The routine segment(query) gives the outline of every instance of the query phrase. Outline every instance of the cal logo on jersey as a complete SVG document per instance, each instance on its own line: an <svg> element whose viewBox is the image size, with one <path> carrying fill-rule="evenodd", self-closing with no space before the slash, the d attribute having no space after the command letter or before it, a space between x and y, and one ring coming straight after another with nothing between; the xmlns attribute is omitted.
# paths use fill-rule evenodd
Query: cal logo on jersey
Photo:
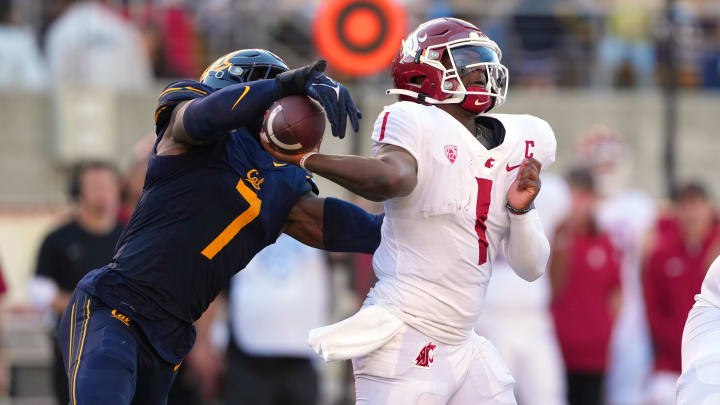
<svg viewBox="0 0 720 405"><path fill-rule="evenodd" d="M127 326L130 326L130 322L132 320L128 317L120 313L115 309L113 309L110 316L117 319Z"/></svg>
<svg viewBox="0 0 720 405"><path fill-rule="evenodd" d="M256 190L260 190L261 186L264 181L264 178L259 177L259 173L257 169L252 169L247 173L247 177L245 180L249 182Z"/></svg>

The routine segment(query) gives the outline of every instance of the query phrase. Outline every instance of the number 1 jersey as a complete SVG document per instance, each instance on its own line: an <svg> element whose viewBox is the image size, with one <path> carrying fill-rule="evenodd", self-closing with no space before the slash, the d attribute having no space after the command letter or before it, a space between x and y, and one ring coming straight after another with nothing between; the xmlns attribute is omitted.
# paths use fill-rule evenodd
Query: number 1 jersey
<svg viewBox="0 0 720 405"><path fill-rule="evenodd" d="M410 102L398 102L385 108L376 121L372 135L375 154L383 144L397 145L412 154L417 162L417 186L409 196L386 201L381 243L373 258L373 265L378 281L369 294L365 304L381 304L404 321L429 336L451 345L465 340L480 314L493 260L509 232L510 222L509 213L505 207L507 193L524 158L533 157L542 163L544 168L554 162L556 146L554 135L549 125L541 119L528 115L484 114L484 119L497 119L505 131L504 141L488 151L458 120L439 108Z"/></svg>

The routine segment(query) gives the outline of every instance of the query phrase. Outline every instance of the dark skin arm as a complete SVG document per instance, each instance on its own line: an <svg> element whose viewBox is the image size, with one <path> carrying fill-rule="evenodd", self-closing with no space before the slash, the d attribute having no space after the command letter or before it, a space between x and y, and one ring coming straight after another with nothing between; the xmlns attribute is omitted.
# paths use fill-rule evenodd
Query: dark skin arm
<svg viewBox="0 0 720 405"><path fill-rule="evenodd" d="M417 183L417 163L412 155L402 148L385 144L374 158L346 155L335 155L315 154L305 161L305 165L309 170L326 178L367 199L375 201L383 201L391 198L407 196L413 191ZM304 244L324 250L323 235L323 219L324 199L308 193L296 202L288 216L284 232ZM276 159L298 165L303 155L290 155L279 152L261 138L264 148Z"/></svg>
<svg viewBox="0 0 720 405"><path fill-rule="evenodd" d="M189 104L195 100L190 100L179 103L172 113L171 119L163 136L157 147L157 155L178 155L186 152L194 145L200 144L195 141L186 133L183 122L184 113Z"/></svg>
<svg viewBox="0 0 720 405"><path fill-rule="evenodd" d="M323 236L323 222L324 198L319 198L311 192L307 192L304 196L300 197L296 203L291 209L286 221L283 232L302 243L320 249L324 249Z"/></svg>
<svg viewBox="0 0 720 405"><path fill-rule="evenodd" d="M311 156L305 161L305 167L312 172L328 179L356 194L372 201L383 201L393 198L407 196L412 192L417 184L417 163L412 155L404 149L397 146L386 144L379 151L375 157L365 157L350 155L328 155L319 153ZM293 155L285 154L274 149L261 137L262 142L266 151L278 160L298 165L303 155L299 154Z"/></svg>

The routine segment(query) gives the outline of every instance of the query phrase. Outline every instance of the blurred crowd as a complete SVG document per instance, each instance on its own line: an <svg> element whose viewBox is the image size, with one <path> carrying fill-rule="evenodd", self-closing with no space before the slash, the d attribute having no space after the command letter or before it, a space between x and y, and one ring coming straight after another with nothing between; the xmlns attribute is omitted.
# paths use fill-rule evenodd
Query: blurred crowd
<svg viewBox="0 0 720 405"><path fill-rule="evenodd" d="M52 83L58 85L83 84L107 86L122 90L145 87L156 78L197 77L211 60L234 49L256 47L271 49L284 57L291 66L298 65L316 57L311 36L314 10L322 5L322 0L283 1L179 0L53 0L0 0L0 50L3 54L0 64L0 85L36 88ZM398 0L408 11L411 25L429 18L453 15L475 23L501 46L514 83L527 86L608 87L648 87L665 82L671 74L682 87L720 88L720 5L711 0L543 0L486 1L482 7L465 0Z"/></svg>

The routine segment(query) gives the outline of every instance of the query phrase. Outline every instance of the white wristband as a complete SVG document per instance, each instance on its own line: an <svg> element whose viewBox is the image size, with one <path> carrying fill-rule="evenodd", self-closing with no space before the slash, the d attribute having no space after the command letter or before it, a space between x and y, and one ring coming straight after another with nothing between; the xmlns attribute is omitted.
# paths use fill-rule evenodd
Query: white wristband
<svg viewBox="0 0 720 405"><path fill-rule="evenodd" d="M304 155L303 156L300 160L299 162L299 166L304 169L306 169L305 165L305 161L311 156L317 154L317 152L312 151L314 152L309 152Z"/></svg>

